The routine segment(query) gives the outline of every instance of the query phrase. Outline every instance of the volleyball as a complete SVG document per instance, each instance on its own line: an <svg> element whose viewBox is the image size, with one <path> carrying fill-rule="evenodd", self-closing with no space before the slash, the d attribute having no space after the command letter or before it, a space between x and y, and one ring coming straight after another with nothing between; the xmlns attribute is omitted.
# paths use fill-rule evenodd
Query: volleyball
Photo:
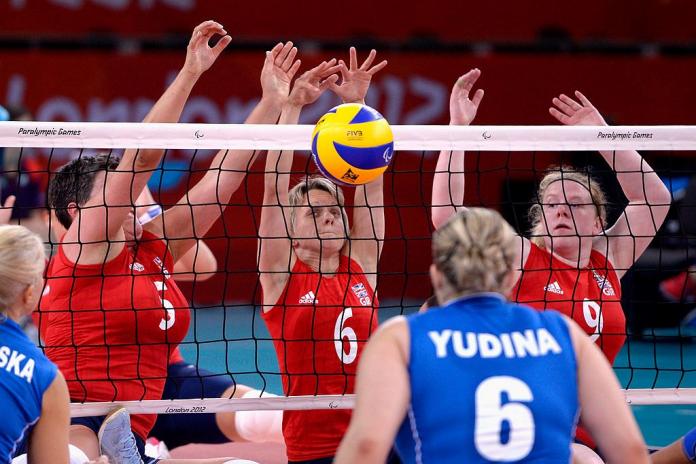
<svg viewBox="0 0 696 464"><path fill-rule="evenodd" d="M389 124L379 112L364 104L351 103L340 105L332 109L319 119L312 134L312 153L314 161L322 174L336 183L346 185L359 185L368 183L379 177L387 168L393 158L393 135Z"/></svg>

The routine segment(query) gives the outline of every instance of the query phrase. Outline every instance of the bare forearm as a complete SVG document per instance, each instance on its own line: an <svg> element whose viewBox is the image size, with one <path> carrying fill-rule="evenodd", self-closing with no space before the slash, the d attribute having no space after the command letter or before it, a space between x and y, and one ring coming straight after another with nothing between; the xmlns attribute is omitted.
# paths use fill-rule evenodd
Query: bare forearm
<svg viewBox="0 0 696 464"><path fill-rule="evenodd" d="M259 102L247 118L245 122L247 124L273 124L277 122L283 108L283 101L278 98L264 97Z"/></svg>
<svg viewBox="0 0 696 464"><path fill-rule="evenodd" d="M439 156L437 163L433 181L432 196L432 207L431 212L433 225L437 229L460 208L464 206L465 178L464 170L465 156L465 152L461 151L442 151Z"/></svg>
<svg viewBox="0 0 696 464"><path fill-rule="evenodd" d="M194 86L201 75L186 69L182 69L164 93L156 103L144 119L143 122L148 123L174 123L178 122L186 102Z"/></svg>
<svg viewBox="0 0 696 464"><path fill-rule="evenodd" d="M385 229L384 206L384 185L383 176L365 185L358 187L355 192L354 207L355 207L354 216L353 238L367 238L376 239L380 241L384 239Z"/></svg>
<svg viewBox="0 0 696 464"><path fill-rule="evenodd" d="M292 150L285 150L281 151L269 151L267 155L265 169L265 197L269 204L278 201L278 192L282 192L287 193L289 186L289 180L294 154ZM301 112L302 106L292 105L284 105L283 111L280 116L279 124L296 124L299 120L299 116Z"/></svg>

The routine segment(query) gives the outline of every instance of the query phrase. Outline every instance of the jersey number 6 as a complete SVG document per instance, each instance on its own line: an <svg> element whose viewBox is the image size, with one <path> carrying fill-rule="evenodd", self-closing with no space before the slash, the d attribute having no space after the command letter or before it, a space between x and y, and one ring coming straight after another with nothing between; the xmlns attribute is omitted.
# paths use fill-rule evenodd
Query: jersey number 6
<svg viewBox="0 0 696 464"><path fill-rule="evenodd" d="M358 348L357 343L357 337L355 331L350 327L346 327L344 326L347 320L353 316L352 308L348 307L343 310L339 315L335 323L334 338L335 347L338 358L344 364L350 364L356 360ZM349 345L349 349L348 353L344 353L343 342L343 338L346 338Z"/></svg>
<svg viewBox="0 0 696 464"><path fill-rule="evenodd" d="M481 456L492 461L515 461L520 460L527 456L533 448L535 437L535 429L534 418L530 409L520 402L529 402L533 401L533 395L528 385L519 379L508 376L493 376L480 383L475 392L475 400L476 416L474 441L476 449ZM508 439L503 443L502 430L503 422L507 422L509 430ZM509 402L501 406L502 393L506 393Z"/></svg>

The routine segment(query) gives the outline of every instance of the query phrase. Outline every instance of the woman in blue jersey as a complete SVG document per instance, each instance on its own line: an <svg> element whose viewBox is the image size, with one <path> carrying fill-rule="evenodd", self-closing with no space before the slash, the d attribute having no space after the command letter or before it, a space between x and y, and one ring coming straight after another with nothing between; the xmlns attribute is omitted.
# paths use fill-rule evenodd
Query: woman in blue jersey
<svg viewBox="0 0 696 464"><path fill-rule="evenodd" d="M0 408L4 416L0 423L0 463L7 464L22 450L27 452L29 462L65 464L69 462L68 440L69 408L68 392L64 378L56 368L23 332L18 322L35 309L43 288L44 248L39 237L24 227L11 225L0 225ZM5 221L4 215L0 214L0 221ZM0 213L8 212L5 208Z"/></svg>
<svg viewBox="0 0 696 464"><path fill-rule="evenodd" d="M579 415L596 440L607 462L649 463L645 444L607 361L592 342L573 321L556 312L539 313L527 307L507 302L504 297L511 287L516 240L513 230L495 211L473 207L466 212L455 215L434 234L431 279L440 308L422 314L392 319L376 332L367 347L359 365L356 389L357 401L350 426L337 455L336 463L359 463L383 462L394 439L403 462L521 462L552 463L571 462L571 443Z"/></svg>

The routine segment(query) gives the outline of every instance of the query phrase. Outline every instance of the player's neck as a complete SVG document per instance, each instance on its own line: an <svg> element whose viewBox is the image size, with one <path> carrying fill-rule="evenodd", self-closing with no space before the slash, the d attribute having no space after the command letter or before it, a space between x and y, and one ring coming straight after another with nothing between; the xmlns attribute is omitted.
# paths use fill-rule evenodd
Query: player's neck
<svg viewBox="0 0 696 464"><path fill-rule="evenodd" d="M340 263L340 252L323 252L301 248L296 248L295 252L298 258L299 259L313 270L322 274L329 274L334 273L338 270Z"/></svg>
<svg viewBox="0 0 696 464"><path fill-rule="evenodd" d="M19 301L12 304L7 308L3 308L2 312L5 317L19 324L22 320L24 316L27 312L21 306Z"/></svg>

